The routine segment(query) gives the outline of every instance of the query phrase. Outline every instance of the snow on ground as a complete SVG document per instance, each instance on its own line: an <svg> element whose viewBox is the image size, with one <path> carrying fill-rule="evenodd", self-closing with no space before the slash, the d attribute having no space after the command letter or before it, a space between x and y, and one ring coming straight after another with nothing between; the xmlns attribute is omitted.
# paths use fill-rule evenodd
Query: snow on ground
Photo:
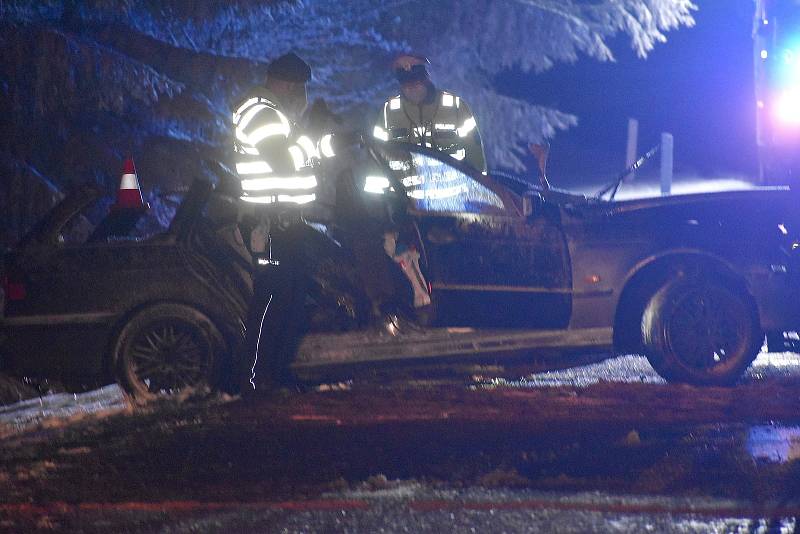
<svg viewBox="0 0 800 534"><path fill-rule="evenodd" d="M49 427L68 424L89 416L100 417L133 409L118 385L109 385L94 391L78 394L55 394L35 398L0 407L0 436L12 434L40 427ZM478 381L480 387L516 387L523 388L564 387L585 388L601 382L618 383L644 383L656 386L667 384L651 367L644 356L626 355L593 364L566 369L533 374L517 380L508 380L500 378L486 378ZM800 377L800 355L792 353L772 353L762 352L742 378L742 382L747 383L772 378Z"/></svg>
<svg viewBox="0 0 800 534"><path fill-rule="evenodd" d="M0 373L0 405L8 404L36 397L40 394L37 389L26 384L21 380Z"/></svg>
<svg viewBox="0 0 800 534"><path fill-rule="evenodd" d="M121 389L116 385L110 385L93 391L77 394L65 393L53 394L26 400L5 406L0 406L0 436L16 433L38 427L51 427L71 423L89 416L96 417L122 412L130 409L130 405Z"/></svg>
<svg viewBox="0 0 800 534"><path fill-rule="evenodd" d="M616 495L601 491L572 493L568 494L519 489L489 489L478 487L439 489L414 481L389 481L396 491L377 490L370 492L362 489L324 494L326 500L362 505L348 509L284 511L248 509L246 513L228 511L181 519L179 523L170 525L173 532L191 532L204 531L225 524L229 529L252 530L266 529L290 533L335 531L426 532L555 532L570 533L599 532L659 532L684 533L733 532L767 532L767 521L750 518L749 503L710 497L675 497L632 495ZM772 523L775 532L792 532L796 524L793 518L783 518Z"/></svg>
<svg viewBox="0 0 800 534"><path fill-rule="evenodd" d="M658 375L644 356L634 355L627 355L610 359L599 363L560 370L533 374L517 380L508 380L500 378L492 379L482 383L490 386L501 385L505 386L533 388L546 387L571 387L584 388L600 382L666 384L665 380ZM762 352L745 373L742 382L750 382L767 378L790 377L800 377L800 355L793 353L772 353Z"/></svg>
<svg viewBox="0 0 800 534"><path fill-rule="evenodd" d="M381 475L372 477L355 488L323 494L323 498L384 500L411 499L419 501L481 503L526 503L533 502L542 503L544 508L549 501L555 505L611 506L635 506L640 507L655 506L680 510L734 509L746 505L734 499L692 495L666 498L662 495L635 495L611 494L601 491L587 491L562 494L557 492L517 488L511 489L500 486L496 488L477 486L462 488L442 489L414 480L388 480ZM371 487L370 479L382 479L385 485Z"/></svg>
<svg viewBox="0 0 800 534"><path fill-rule="evenodd" d="M550 371L533 374L516 381L506 381L502 379L494 379L494 383L512 386L529 388L552 387L587 387L600 382L611 382L626 383L637 382L652 384L666 384L666 381L657 374L650 365L645 357L636 355L628 355L607 360L599 363L554 371Z"/></svg>

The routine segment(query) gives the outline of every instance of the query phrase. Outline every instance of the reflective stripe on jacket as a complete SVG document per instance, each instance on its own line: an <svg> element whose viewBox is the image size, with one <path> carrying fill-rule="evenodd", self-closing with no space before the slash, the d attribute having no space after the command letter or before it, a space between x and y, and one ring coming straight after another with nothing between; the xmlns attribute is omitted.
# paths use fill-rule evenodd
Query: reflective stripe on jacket
<svg viewBox="0 0 800 534"><path fill-rule="evenodd" d="M434 97L420 105L414 104L401 95L394 96L385 102L373 132L375 137L384 140L397 140L434 148L447 153L456 159L463 160L481 172L486 172L486 163L481 140L476 121L467 103L454 94L440 90L434 92Z"/></svg>
<svg viewBox="0 0 800 534"><path fill-rule="evenodd" d="M279 108L274 97L267 91L261 90L238 105L233 115L235 166L241 181L242 201L258 204L305 204L316 200L317 178L309 163L312 157L319 157L315 143L307 136L300 133L296 127Z"/></svg>

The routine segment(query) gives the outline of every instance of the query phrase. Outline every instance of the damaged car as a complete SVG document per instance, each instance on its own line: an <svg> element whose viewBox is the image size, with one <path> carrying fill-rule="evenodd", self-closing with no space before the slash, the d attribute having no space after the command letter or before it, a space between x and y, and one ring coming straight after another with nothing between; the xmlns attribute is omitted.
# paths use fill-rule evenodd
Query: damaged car
<svg viewBox="0 0 800 534"><path fill-rule="evenodd" d="M200 212L205 208L212 185L199 180L184 198L167 230L151 236L139 236L125 213L112 212L93 225L93 213L103 212L104 192L91 186L78 189L53 208L5 259L3 279L5 302L2 324L4 339L0 361L3 372L33 380L50 379L59 381L72 391L117 381L129 392L142 398L206 385L228 389L234 367L230 358L243 330L242 319L250 292L248 260L219 250L225 244L213 239Z"/></svg>
<svg viewBox="0 0 800 534"><path fill-rule="evenodd" d="M442 153L419 146L364 141L364 148L384 173L364 182L366 192L399 206L403 213L399 239L416 249L432 302L416 319L421 326L392 336L370 325L368 301L356 276L347 240L334 225L319 232L318 254L306 297L307 319L291 368L298 376L322 380L362 370L388 372L405 366L427 369L477 364L510 368L560 368L630 353L643 354L666 380L702 385L733 385L762 349L764 337L775 340L800 326L800 225L797 194L783 187L626 200L578 195L501 176L487 176ZM133 395L154 395L191 386L231 387L243 364L236 359L250 287L247 259L223 238L208 206L219 194L207 182L196 182L166 233L143 240L97 238L73 245L59 238L81 202L66 200L44 219L6 260L3 368L22 376L58 376L75 385L117 380ZM413 313L413 291L407 284L408 309Z"/></svg>

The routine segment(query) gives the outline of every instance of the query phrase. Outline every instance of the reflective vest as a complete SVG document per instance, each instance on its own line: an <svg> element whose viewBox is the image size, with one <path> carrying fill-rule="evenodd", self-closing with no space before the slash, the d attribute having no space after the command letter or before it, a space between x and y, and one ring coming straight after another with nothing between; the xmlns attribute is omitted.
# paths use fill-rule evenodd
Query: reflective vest
<svg viewBox="0 0 800 534"><path fill-rule="evenodd" d="M242 200L249 203L264 204L300 205L307 204L316 200L318 182L313 169L309 164L312 157L319 157L317 147L310 137L303 135L279 108L275 97L268 91L261 89L237 106L233 115L235 166L241 181Z"/></svg>
<svg viewBox="0 0 800 534"><path fill-rule="evenodd" d="M446 91L435 90L434 97L420 105L414 104L401 95L394 96L385 102L382 112L373 131L375 137L386 141L393 140L407 142L436 149L447 153L456 159L465 161L481 172L486 172L486 163L481 140L475 119L467 103L457 96Z"/></svg>

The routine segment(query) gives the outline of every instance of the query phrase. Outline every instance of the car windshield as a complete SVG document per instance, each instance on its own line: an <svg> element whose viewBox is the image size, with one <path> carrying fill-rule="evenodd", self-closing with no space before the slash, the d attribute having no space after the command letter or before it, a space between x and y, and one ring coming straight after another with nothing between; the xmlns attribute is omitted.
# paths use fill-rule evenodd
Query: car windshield
<svg viewBox="0 0 800 534"><path fill-rule="evenodd" d="M448 162L449 156L434 151L402 144L388 143L381 143L375 148L386 165L382 172L366 176L364 190L369 193L382 194L389 190L393 190L393 184L398 182L403 185L407 195L416 209L422 211L485 213L501 212L506 208L500 196L481 182L477 172L471 172L469 168L455 160Z"/></svg>

